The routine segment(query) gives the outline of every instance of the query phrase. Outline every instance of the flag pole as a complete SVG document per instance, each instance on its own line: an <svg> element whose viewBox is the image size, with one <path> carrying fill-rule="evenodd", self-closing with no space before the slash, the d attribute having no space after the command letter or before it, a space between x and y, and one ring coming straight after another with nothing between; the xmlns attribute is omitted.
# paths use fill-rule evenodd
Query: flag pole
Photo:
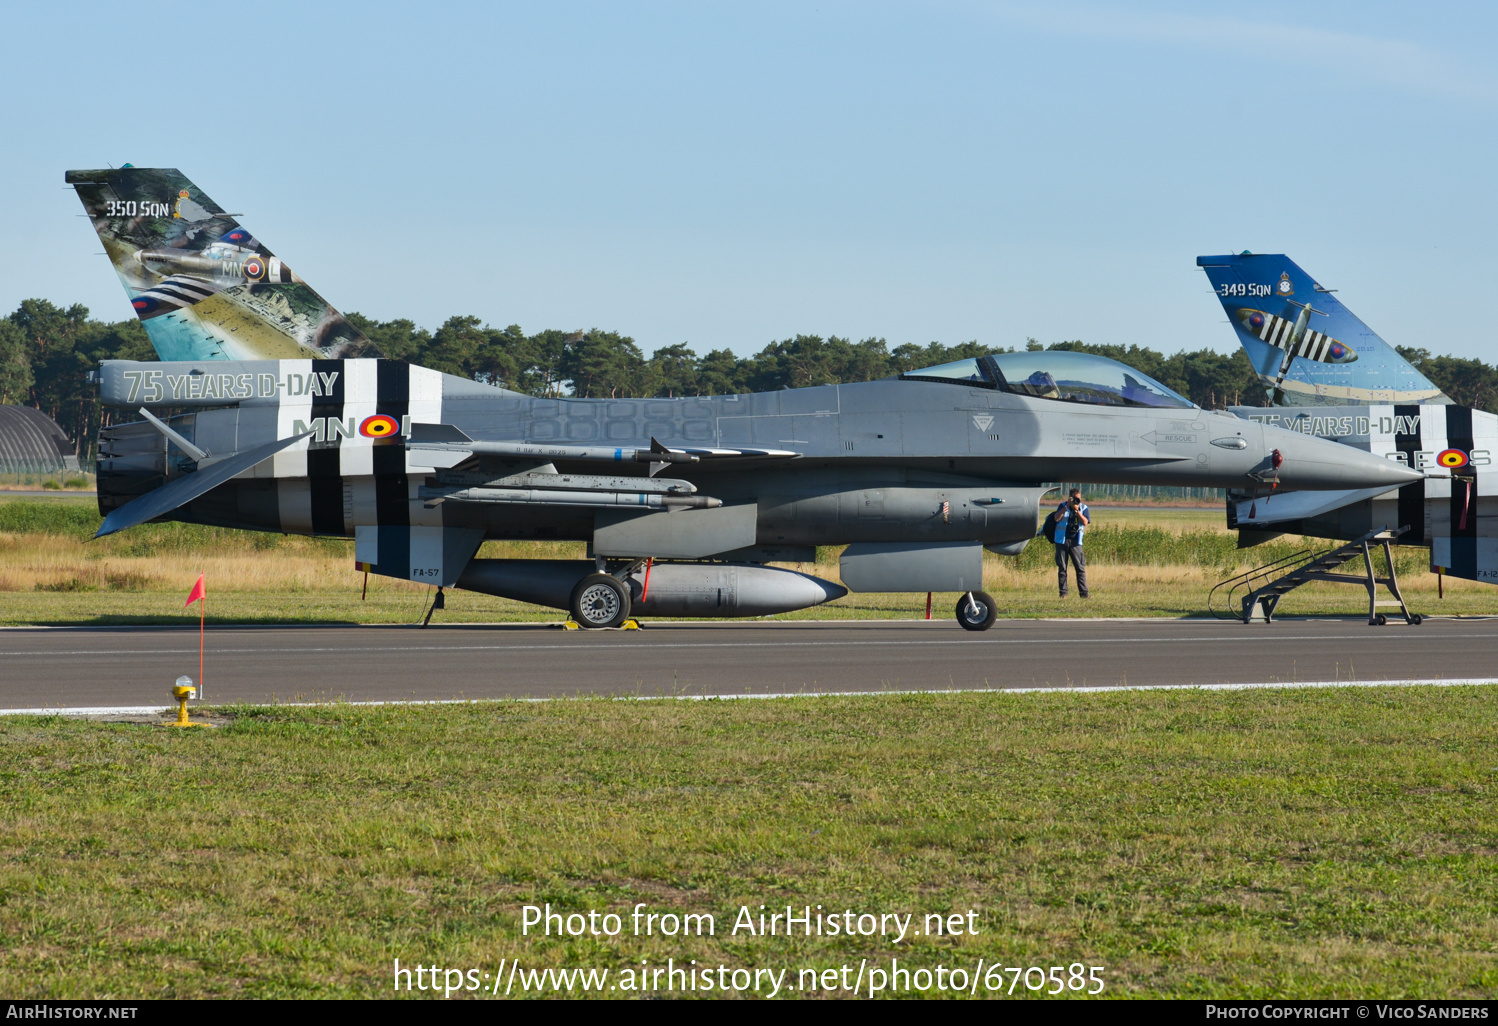
<svg viewBox="0 0 1498 1026"><path fill-rule="evenodd" d="M203 683L205 636L206 604L206 574L200 574L191 591L185 606L190 607L193 602L200 602L200 659L199 674L197 686L197 697L200 702L203 697Z"/></svg>

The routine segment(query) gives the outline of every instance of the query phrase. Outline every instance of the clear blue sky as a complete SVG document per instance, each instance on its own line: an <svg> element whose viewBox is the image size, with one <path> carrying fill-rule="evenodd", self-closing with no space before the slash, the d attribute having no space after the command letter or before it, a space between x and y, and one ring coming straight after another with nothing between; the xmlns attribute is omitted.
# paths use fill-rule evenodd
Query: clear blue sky
<svg viewBox="0 0 1498 1026"><path fill-rule="evenodd" d="M620 329L649 351L676 342L746 354L794 332L1022 345L1026 337L1229 350L1235 343L1194 256L1242 250L1287 252L1391 342L1498 360L1484 306L1497 275L1497 6L1390 3L811 3L13 4L6 9L0 109L0 310L31 296L87 304L97 317L127 317L125 297L62 178L64 169L130 163L180 167L340 309L434 326L450 314L474 314L498 326Z"/></svg>

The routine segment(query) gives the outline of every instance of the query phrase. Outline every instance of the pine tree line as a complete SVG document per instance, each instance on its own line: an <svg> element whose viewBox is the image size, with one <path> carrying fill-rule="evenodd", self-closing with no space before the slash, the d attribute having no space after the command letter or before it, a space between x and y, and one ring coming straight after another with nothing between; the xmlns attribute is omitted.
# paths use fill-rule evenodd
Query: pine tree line
<svg viewBox="0 0 1498 1026"><path fill-rule="evenodd" d="M614 331L543 331L527 335L518 324L496 329L471 316L453 316L432 332L406 319L378 322L355 313L348 316L387 356L533 395L585 397L671 397L741 393L873 380L924 367L988 353L1013 351L976 342L887 345L886 339L804 335L773 342L747 358L719 348L700 355L686 343L662 347L647 358L633 338ZM155 354L139 321L102 322L91 318L85 306L59 307L42 299L28 299L0 323L0 402L35 406L56 420L80 446L80 455L90 456L101 417L97 388L86 380L102 359L154 360ZM1047 347L1030 338L1024 348L1084 351L1106 356L1135 367L1206 408L1266 404L1264 391L1241 348L1226 355L1207 349L1166 355L1147 347L1088 344L1076 339ZM1426 349L1399 349L1401 353L1457 402L1498 413L1498 370L1478 360L1431 355Z"/></svg>

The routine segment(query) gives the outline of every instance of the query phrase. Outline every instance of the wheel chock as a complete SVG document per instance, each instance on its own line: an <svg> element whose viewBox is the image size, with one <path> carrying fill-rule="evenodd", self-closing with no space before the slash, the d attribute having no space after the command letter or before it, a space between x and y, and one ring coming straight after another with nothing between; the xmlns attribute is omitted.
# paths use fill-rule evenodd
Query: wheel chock
<svg viewBox="0 0 1498 1026"><path fill-rule="evenodd" d="M581 625L569 618L569 619L562 624L563 629L570 631L582 629Z"/></svg>
<svg viewBox="0 0 1498 1026"><path fill-rule="evenodd" d="M630 630L637 630L642 629L641 624L636 620L632 618L625 621L617 627L603 629ZM583 629L581 625L569 618L567 621L560 625L563 629L571 631Z"/></svg>

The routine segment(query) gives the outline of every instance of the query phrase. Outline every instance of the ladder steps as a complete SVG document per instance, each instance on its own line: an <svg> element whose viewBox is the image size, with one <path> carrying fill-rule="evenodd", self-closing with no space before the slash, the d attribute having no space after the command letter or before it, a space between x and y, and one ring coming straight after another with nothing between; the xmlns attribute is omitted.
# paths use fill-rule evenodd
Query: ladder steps
<svg viewBox="0 0 1498 1026"><path fill-rule="evenodd" d="M1318 556L1256 589L1252 589L1240 599L1242 620L1246 623L1260 615L1269 622L1280 599L1296 588L1314 582L1361 584L1369 589L1370 607L1370 623L1374 622L1373 609L1379 606L1399 606L1408 620L1413 617L1399 591L1389 543L1398 539L1408 528L1393 530L1383 528ZM1267 580L1272 574L1285 570L1289 559L1266 565L1234 579L1231 594L1241 587L1249 587L1254 580ZM1377 577L1370 543L1382 545L1390 572L1388 577ZM1358 557L1366 557L1363 574L1334 573L1336 569ZM1384 585L1394 595L1394 600L1376 600L1372 590ZM1225 580L1217 588L1231 583Z"/></svg>

